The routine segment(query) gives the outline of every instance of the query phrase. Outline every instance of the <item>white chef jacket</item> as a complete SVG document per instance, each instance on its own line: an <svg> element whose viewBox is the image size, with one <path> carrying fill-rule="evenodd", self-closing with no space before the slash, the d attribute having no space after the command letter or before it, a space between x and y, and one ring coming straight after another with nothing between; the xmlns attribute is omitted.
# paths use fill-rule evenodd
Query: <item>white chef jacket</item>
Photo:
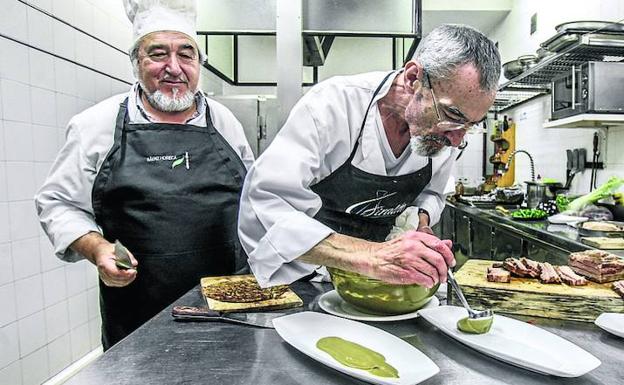
<svg viewBox="0 0 624 385"><path fill-rule="evenodd" d="M146 113L138 93L138 84L135 84L128 93L113 96L89 108L72 118L67 127L66 140L55 161L45 182L35 196L35 203L42 227L52 242L56 254L59 258L69 262L74 262L85 258L69 248L74 241L89 232L102 232L95 222L91 198L94 181L100 168L113 144L116 119L121 102L128 96L128 117L130 123L149 123L150 119ZM198 111L187 123L199 126L206 126L206 104L209 108L212 122L216 129L230 145L248 170L254 160L253 153L245 137L243 128L240 123L226 107L219 103L206 97L203 93L198 93Z"/></svg>
<svg viewBox="0 0 624 385"><path fill-rule="evenodd" d="M313 218L322 206L321 198L309 188L322 180L340 167L348 158L358 137L367 107L374 92L387 72L375 72L351 76L334 77L315 86L305 94L292 110L286 122L271 144L249 170L243 188L239 216L239 238L248 255L251 268L261 286L288 284L315 271L319 266L294 261L334 231ZM409 156L387 156L391 150L384 131L376 101L386 95L392 83L392 75L376 96L363 129L361 140L352 163L356 168L378 175L402 175L414 172L426 166L429 158L415 155L408 146L405 151L410 152ZM432 179L413 204L428 211L432 225L437 223L444 207L446 195L454 192L454 180L450 173L459 151L455 148L445 148L440 155L432 159Z"/></svg>

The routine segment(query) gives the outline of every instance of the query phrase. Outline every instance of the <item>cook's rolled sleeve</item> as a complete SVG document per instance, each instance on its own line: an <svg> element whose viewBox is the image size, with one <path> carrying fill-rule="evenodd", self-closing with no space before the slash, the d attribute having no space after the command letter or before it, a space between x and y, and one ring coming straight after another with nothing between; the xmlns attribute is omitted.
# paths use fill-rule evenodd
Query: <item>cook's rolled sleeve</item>
<svg viewBox="0 0 624 385"><path fill-rule="evenodd" d="M46 181L35 196L35 202L41 225L49 237L53 245L55 253L60 259L70 262L74 262L85 258L68 247L80 237L90 232L101 232L95 222L91 202L91 191L96 173L95 167L87 160L81 146L80 131L73 120L68 127L66 142L62 148L53 165Z"/></svg>
<svg viewBox="0 0 624 385"><path fill-rule="evenodd" d="M313 272L319 267L294 260L304 254L333 232L330 228L313 218L321 207L321 198L310 189L320 165L319 154L325 152L319 149L322 145L315 122L312 118L305 103L300 103L294 108L280 133L265 152L251 168L246 178L242 194L239 218L239 236L242 244L249 257L249 264L260 285L264 287L290 283Z"/></svg>

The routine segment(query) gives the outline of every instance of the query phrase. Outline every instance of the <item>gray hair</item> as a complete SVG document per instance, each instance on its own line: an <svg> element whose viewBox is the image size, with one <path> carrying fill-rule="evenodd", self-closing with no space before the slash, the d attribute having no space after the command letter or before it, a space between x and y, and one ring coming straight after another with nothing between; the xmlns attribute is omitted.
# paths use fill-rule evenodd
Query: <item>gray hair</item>
<svg viewBox="0 0 624 385"><path fill-rule="evenodd" d="M136 79L139 79L138 74L138 57L140 46L143 40L142 38L136 41L128 52L130 60L132 65L133 73ZM203 52L198 49L198 59L201 66L207 59L207 56Z"/></svg>
<svg viewBox="0 0 624 385"><path fill-rule="evenodd" d="M501 59L497 48L494 43L479 31L469 26L456 24L444 24L432 30L420 43L412 59L420 63L432 78L442 78L452 76L458 67L465 64L473 64L479 73L481 90L493 91L497 89L501 68Z"/></svg>

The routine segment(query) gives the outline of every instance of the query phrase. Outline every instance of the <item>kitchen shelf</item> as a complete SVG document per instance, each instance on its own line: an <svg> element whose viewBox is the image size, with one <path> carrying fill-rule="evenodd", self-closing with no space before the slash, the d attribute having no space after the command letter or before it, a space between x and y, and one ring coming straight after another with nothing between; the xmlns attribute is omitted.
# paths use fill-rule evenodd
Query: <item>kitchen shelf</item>
<svg viewBox="0 0 624 385"><path fill-rule="evenodd" d="M579 65L588 61L624 61L624 34L606 33L587 33L578 37L578 41L572 44L555 54L546 57L541 61L521 74L500 85L493 109L498 112L514 107L531 99L544 94L550 93L551 82L554 77L570 70L572 66Z"/></svg>
<svg viewBox="0 0 624 385"><path fill-rule="evenodd" d="M554 120L544 123L543 128L601 128L619 126L624 126L624 114L580 114L573 116Z"/></svg>

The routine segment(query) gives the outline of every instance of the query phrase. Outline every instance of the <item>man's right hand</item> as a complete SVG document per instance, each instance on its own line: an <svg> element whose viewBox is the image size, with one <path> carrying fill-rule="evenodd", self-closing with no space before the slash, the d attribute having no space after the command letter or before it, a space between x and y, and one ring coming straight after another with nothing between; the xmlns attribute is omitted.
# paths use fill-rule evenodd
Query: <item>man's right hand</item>
<svg viewBox="0 0 624 385"><path fill-rule="evenodd" d="M366 275L392 284L418 284L430 288L441 282L446 282L448 268L455 265L455 261L450 240L441 240L435 236L419 231L408 231L396 238L380 244L372 250L372 258L368 259L368 263L363 272Z"/></svg>
<svg viewBox="0 0 624 385"><path fill-rule="evenodd" d="M134 269L121 269L115 264L114 245L103 238L101 234L94 232L90 232L80 237L70 245L72 249L84 256L97 267L100 278L106 286L115 287L123 287L128 285L136 278L137 272L136 268L138 263L132 254L128 252Z"/></svg>
<svg viewBox="0 0 624 385"><path fill-rule="evenodd" d="M129 285L136 278L137 272L136 268L138 264L137 260L133 256L130 252L128 252L134 268L132 269L122 269L117 266L115 262L114 248L114 244L108 242L100 244L94 252L94 263L97 267L100 278L106 286L113 287L123 287Z"/></svg>

